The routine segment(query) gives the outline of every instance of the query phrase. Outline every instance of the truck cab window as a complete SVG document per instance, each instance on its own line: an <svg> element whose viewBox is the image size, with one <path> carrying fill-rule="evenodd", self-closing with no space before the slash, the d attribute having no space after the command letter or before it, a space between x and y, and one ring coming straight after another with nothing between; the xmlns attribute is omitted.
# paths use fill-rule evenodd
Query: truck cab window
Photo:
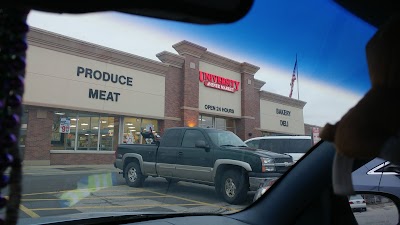
<svg viewBox="0 0 400 225"><path fill-rule="evenodd" d="M180 130L174 129L176 130L171 130L165 134L165 135L162 139L164 148L165 147L176 147L178 146L181 134L181 130Z"/></svg>
<svg viewBox="0 0 400 225"><path fill-rule="evenodd" d="M201 140L207 142L204 136L200 131L196 130L187 130L184 135L182 142L182 147L187 147L194 148L195 146L196 141Z"/></svg>

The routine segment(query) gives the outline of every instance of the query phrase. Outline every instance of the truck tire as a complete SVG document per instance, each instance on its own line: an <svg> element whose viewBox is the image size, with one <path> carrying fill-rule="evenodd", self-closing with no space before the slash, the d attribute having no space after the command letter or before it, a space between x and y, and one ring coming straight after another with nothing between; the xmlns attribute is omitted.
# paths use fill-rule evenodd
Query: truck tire
<svg viewBox="0 0 400 225"><path fill-rule="evenodd" d="M131 162L125 167L124 174L125 179L128 186L133 187L140 187L143 185L145 178L145 177L142 173L139 164L136 162Z"/></svg>
<svg viewBox="0 0 400 225"><path fill-rule="evenodd" d="M220 185L219 183L219 188L217 188L217 193L219 192L222 196L225 201L230 204L240 204L244 202L247 198L248 188L248 180L245 174L242 173L238 170L229 170L225 171L221 178Z"/></svg>

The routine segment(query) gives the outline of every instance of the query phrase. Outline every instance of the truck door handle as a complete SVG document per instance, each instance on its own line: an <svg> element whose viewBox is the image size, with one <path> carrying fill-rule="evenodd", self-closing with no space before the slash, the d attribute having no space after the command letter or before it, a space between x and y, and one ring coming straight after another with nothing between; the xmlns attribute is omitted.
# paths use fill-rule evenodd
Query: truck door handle
<svg viewBox="0 0 400 225"><path fill-rule="evenodd" d="M183 152L178 152L178 156L183 156Z"/></svg>

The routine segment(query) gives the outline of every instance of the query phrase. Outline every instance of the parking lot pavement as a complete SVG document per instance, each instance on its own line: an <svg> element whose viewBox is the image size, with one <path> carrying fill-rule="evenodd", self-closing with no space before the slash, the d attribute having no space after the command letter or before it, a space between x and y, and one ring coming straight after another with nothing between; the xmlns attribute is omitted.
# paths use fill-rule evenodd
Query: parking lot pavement
<svg viewBox="0 0 400 225"><path fill-rule="evenodd" d="M85 174L92 173L92 174L99 173L97 174L104 173L113 172L117 173L117 172L121 171L117 169L111 164L103 164L101 165L61 165L39 166L23 166L23 174L27 176L41 176L48 175L71 174L76 174L87 173Z"/></svg>
<svg viewBox="0 0 400 225"><path fill-rule="evenodd" d="M109 212L146 212L163 213L167 212L192 213L204 212L215 213L225 213L236 212L242 209L251 202L253 196L249 195L248 203L241 205L231 205L222 201L216 194L214 188L210 186L183 182L171 185L164 178L148 178L143 187L139 188L128 187L120 174L116 173L107 173L103 174L87 175L77 178L78 184L76 189L67 189L60 190L59 186L53 190L49 190L41 192L32 192L23 194L20 214L22 218L35 218L78 213ZM77 175L64 175L64 180ZM88 185L91 181L97 185L93 186ZM108 176L112 177L107 181L103 180ZM82 180L85 180L86 185L82 185ZM95 180L102 177L102 180Z"/></svg>
<svg viewBox="0 0 400 225"><path fill-rule="evenodd" d="M356 212L354 213L355 217L357 220L358 224L363 225L377 225L375 224L384 225L391 225L398 224L398 220L399 222L397 207L392 203L387 203L385 204L367 205L367 211L363 212Z"/></svg>

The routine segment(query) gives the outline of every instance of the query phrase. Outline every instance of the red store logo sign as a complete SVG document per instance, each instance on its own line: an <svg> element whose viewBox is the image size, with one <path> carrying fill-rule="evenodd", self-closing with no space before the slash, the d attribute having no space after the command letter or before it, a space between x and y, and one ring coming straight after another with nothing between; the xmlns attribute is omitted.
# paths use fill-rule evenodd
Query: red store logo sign
<svg viewBox="0 0 400 225"><path fill-rule="evenodd" d="M219 76L204 72L200 71L199 72L199 81L203 83L207 87L208 87L225 91L231 92L233 93L239 90L240 82L235 80L230 79Z"/></svg>

